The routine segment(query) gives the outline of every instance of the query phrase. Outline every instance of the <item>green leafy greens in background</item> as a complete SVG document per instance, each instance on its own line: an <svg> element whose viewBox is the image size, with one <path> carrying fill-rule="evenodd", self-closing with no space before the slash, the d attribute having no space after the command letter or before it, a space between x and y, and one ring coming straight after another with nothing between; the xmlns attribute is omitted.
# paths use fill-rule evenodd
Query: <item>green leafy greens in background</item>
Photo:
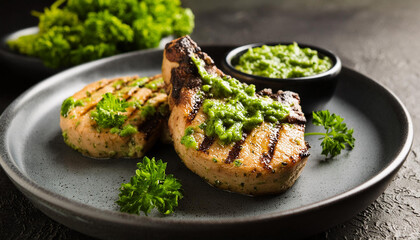
<svg viewBox="0 0 420 240"><path fill-rule="evenodd" d="M345 149L348 145L352 150L354 147L355 139L353 136L354 129L348 129L346 125L343 121L344 119L338 115L334 114L330 114L328 110L313 112L313 117L312 124L319 126L323 126L326 131L325 133L317 132L305 133L305 136L314 135L318 135L323 136L319 139L323 141L321 142L322 150L322 154L328 157L329 154L332 157L339 155L343 149Z"/></svg>
<svg viewBox="0 0 420 240"><path fill-rule="evenodd" d="M40 58L46 66L51 68L66 67L128 51L149 48L157 47L162 38L170 35L181 36L191 33L194 27L194 16L190 8L182 8L180 0L61 0L57 0L49 8L45 8L44 12L32 12L33 15L39 18L39 32L36 34L23 36L17 39L7 42L10 48L22 54Z"/></svg>
<svg viewBox="0 0 420 240"><path fill-rule="evenodd" d="M182 198L181 185L179 181L171 175L167 175L165 172L167 164L162 162L162 160L155 161L155 158L149 159L148 157L144 157L142 162L137 163L136 175L131 178L129 183L122 183L120 190L119 199L116 203L120 206L120 211L125 212L139 214L142 210L147 216L153 208L157 208L160 213L169 214L174 212L174 208L178 206L178 200Z"/></svg>

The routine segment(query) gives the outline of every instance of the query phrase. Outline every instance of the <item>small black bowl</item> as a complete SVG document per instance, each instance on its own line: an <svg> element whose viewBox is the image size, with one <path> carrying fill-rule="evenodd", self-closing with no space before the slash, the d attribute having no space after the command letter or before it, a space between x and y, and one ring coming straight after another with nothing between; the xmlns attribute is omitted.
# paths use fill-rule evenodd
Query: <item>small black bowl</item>
<svg viewBox="0 0 420 240"><path fill-rule="evenodd" d="M266 88L272 88L273 92L279 90L287 90L295 92L299 94L301 101L302 111L307 115L316 110L322 110L323 106L330 100L334 93L342 66L340 58L335 54L328 50L310 45L298 43L299 47L304 48L310 48L317 51L319 56L322 57L326 56L330 58L333 64L331 68L325 72L312 76L292 78L272 78L248 74L238 70L234 67L239 63L239 57L245 53L250 48L259 47L263 45L273 46L279 44L288 45L293 43L282 42L278 43L257 43L241 46L234 49L227 53L222 63L225 72L243 82L256 85L257 91Z"/></svg>

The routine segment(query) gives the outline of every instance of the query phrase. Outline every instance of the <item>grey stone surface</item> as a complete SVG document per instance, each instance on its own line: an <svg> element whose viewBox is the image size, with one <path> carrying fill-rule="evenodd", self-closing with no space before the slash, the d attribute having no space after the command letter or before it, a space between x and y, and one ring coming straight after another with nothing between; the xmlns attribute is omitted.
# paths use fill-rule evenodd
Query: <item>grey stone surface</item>
<svg viewBox="0 0 420 240"><path fill-rule="evenodd" d="M420 107L417 101L420 97L420 1L412 0L394 1L390 0L382 1L377 0L333 1L322 0L310 1L277 1L259 0L211 1L183 0L184 6L190 7L196 15L196 28L191 37L200 44L242 44L254 42L290 41L303 42L327 48L339 54L343 61L343 65L354 69L376 80L394 92L408 108L414 124L415 137L419 135L418 125L420 114ZM311 238L315 239L420 239L420 175L420 143L416 139L407 160L391 184L379 198L366 209L350 220ZM32 205L13 185L2 170L0 170L0 239L90 239L90 238L53 221L36 209ZM11 92L2 89L0 99L0 112L23 88Z"/></svg>

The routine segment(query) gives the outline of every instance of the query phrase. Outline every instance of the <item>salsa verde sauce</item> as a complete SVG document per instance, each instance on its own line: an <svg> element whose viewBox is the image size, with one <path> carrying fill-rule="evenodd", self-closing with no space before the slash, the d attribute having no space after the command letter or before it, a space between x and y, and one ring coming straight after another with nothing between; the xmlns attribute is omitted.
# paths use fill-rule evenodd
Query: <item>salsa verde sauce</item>
<svg viewBox="0 0 420 240"><path fill-rule="evenodd" d="M296 42L289 45L281 45L281 44L273 46L264 45L260 47L250 48L244 54L239 57L239 61L235 68L240 71L250 74L260 76L272 78L294 78L312 76L329 70L332 66L332 62L330 58L326 56L322 57L319 56L318 51L308 48L300 48Z"/></svg>
<svg viewBox="0 0 420 240"><path fill-rule="evenodd" d="M218 137L223 144L228 144L241 140L244 132L248 132L258 126L265 121L273 123L278 123L285 119L289 114L289 106L267 97L258 96L255 92L255 85L247 85L234 78L227 76L222 77L210 74L205 70L203 61L191 55L191 58L194 63L203 82L200 93L202 97L207 96L203 102L203 111L208 117L205 123L200 128L204 130L206 136L214 137ZM185 134L181 141L185 146L194 148L198 147L192 136L194 132L193 127L186 128Z"/></svg>

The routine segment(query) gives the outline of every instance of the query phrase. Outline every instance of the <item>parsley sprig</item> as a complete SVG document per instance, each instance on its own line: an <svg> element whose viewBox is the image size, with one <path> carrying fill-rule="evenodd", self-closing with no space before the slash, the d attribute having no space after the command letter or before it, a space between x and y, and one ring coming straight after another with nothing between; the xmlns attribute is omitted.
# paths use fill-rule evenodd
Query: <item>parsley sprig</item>
<svg viewBox="0 0 420 240"><path fill-rule="evenodd" d="M115 96L111 93L107 93L103 95L103 98L97 103L96 110L92 111L91 115L98 125L99 127L104 128L110 128L115 127L119 128L124 122L127 118L127 116L122 114L130 106L124 99L120 99Z"/></svg>
<svg viewBox="0 0 420 240"><path fill-rule="evenodd" d="M317 132L305 133L305 136L314 135L318 135L323 136L319 139L323 141L321 142L322 150L322 154L328 157L329 154L332 157L339 155L343 149L347 146L353 149L354 147L355 139L353 136L354 129L348 129L346 125L343 121L344 119L338 115L334 114L330 114L328 110L313 112L313 117L312 124L319 126L323 126L326 131L325 133L321 132Z"/></svg>
<svg viewBox="0 0 420 240"><path fill-rule="evenodd" d="M119 199L116 203L120 206L120 211L125 212L139 214L142 210L147 216L153 208L157 208L160 213L167 214L173 213L174 208L178 206L178 200L182 198L183 196L180 189L181 185L179 181L171 175L166 175L165 170L167 164L162 162L162 160L155 161L155 158L150 159L147 157L143 157L143 162L139 162L137 165L136 175L132 177L129 183L122 183L120 190Z"/></svg>

